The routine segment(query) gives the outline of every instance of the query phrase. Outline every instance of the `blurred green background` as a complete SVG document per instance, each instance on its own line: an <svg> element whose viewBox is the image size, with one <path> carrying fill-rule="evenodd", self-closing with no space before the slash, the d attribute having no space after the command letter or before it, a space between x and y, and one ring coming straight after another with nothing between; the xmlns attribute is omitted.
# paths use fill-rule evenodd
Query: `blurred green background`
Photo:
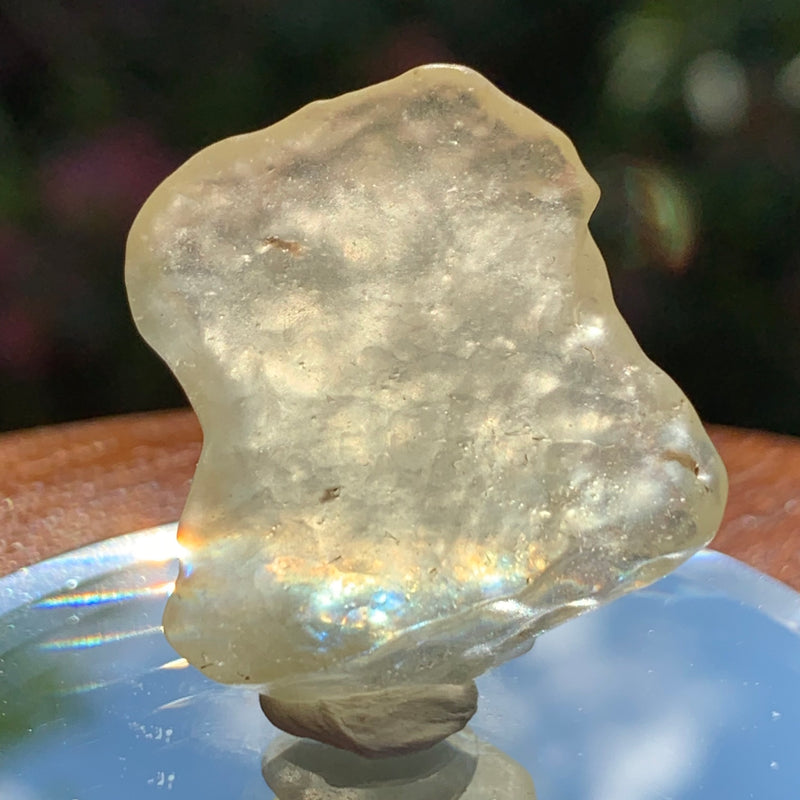
<svg viewBox="0 0 800 800"><path fill-rule="evenodd" d="M591 226L608 262L618 304L649 355L677 379L706 420L800 434L800 4L797 0L655 0L628 2L573 0L134 0L0 0L0 430L185 403L169 372L139 339L129 318L122 280L125 235L137 209L156 184L194 151L222 137L268 125L309 101L356 89L425 62L452 61L468 64L569 133L604 194Z"/></svg>

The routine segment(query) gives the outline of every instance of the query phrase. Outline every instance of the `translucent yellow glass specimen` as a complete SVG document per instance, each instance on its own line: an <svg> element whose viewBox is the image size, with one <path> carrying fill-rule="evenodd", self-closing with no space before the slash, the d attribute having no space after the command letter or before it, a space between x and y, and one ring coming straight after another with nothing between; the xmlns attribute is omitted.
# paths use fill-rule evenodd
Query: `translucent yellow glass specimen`
<svg viewBox="0 0 800 800"><path fill-rule="evenodd" d="M468 68L435 64L337 99L315 102L265 130L223 140L193 157L155 190L132 225L125 272L133 315L142 333L174 370L199 416L206 440L178 533L187 554L165 615L165 634L182 655L216 681L257 684L267 713L287 729L375 755L424 747L462 726L475 707L474 676L530 647L534 637L554 624L662 576L710 540L720 522L727 491L724 469L689 402L669 377L646 358L614 305L606 269L586 225L599 193L565 135Z"/></svg>

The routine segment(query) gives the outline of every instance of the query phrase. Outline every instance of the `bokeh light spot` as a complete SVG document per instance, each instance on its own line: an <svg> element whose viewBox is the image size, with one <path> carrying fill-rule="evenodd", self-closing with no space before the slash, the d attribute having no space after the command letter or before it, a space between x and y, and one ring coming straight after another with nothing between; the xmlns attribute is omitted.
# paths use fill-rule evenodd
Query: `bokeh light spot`
<svg viewBox="0 0 800 800"><path fill-rule="evenodd" d="M746 117L749 103L749 94L746 74L740 63L731 55L722 51L707 51L691 62L686 72L684 84L684 99L688 110L695 124L706 132L713 134L725 134L738 128Z"/></svg>

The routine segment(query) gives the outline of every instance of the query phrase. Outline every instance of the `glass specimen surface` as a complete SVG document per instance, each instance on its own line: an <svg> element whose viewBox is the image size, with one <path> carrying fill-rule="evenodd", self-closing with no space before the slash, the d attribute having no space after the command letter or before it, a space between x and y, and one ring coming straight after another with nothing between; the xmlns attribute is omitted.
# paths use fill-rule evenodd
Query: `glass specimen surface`
<svg viewBox="0 0 800 800"><path fill-rule="evenodd" d="M196 410L204 432L203 450L177 536L185 551L180 577L165 612L165 633L174 647L204 674L220 682L259 686L265 714L286 730L373 756L418 750L463 727L476 708L475 677L529 648L536 636L559 622L663 576L710 540L720 522L727 491L724 469L689 402L671 380L645 357L613 303L607 272L586 225L599 193L565 135L468 68L436 64L333 100L314 103L265 130L224 140L194 156L155 190L129 233L126 278L133 315L143 335L171 366Z"/></svg>

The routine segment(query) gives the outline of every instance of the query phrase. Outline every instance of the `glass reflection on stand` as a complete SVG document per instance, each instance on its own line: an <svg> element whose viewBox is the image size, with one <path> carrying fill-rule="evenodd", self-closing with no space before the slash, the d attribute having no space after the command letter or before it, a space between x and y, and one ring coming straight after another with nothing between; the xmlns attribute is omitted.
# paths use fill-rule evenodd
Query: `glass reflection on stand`
<svg viewBox="0 0 800 800"><path fill-rule="evenodd" d="M536 796L531 777L523 767L486 742L480 740L468 729L421 753L386 759L371 760L315 742L281 734L273 741L261 764L264 778L279 800L308 800L313 797L329 800L484 800L535 800Z"/></svg>
<svg viewBox="0 0 800 800"><path fill-rule="evenodd" d="M526 798L545 800L697 800L721 797L795 798L800 790L800 763L795 757L800 734L800 693L796 692L800 647L800 597L790 589L722 555L702 552L667 579L543 635L531 652L480 678L480 708L469 729L423 754L374 762L275 732L260 712L256 691L212 684L170 649L160 628L161 614L177 568L173 525L95 545L0 579L0 797L20 799L140 800L168 791L170 798L245 800L347 800Z"/></svg>

